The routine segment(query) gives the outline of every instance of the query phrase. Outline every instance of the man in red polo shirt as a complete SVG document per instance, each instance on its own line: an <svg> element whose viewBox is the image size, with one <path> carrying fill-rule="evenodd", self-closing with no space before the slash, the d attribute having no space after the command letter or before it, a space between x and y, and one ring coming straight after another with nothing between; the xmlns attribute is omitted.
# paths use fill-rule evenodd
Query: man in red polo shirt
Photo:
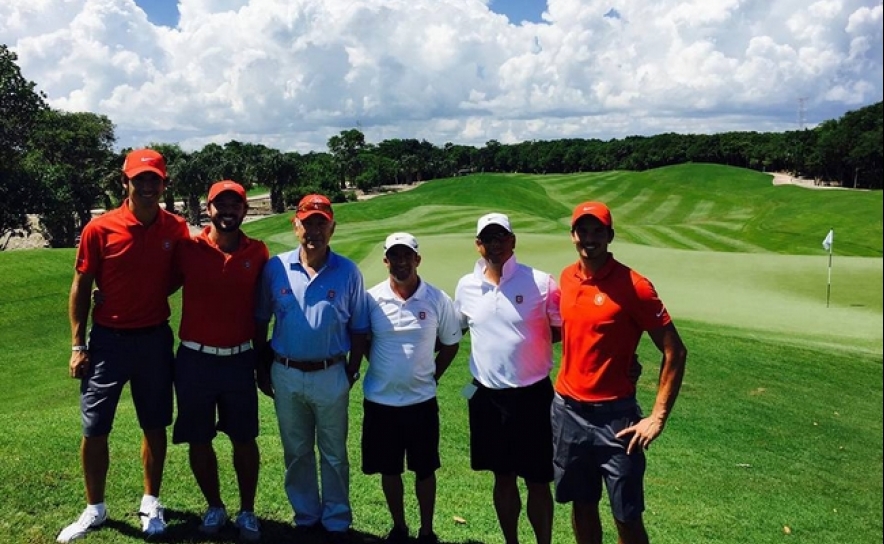
<svg viewBox="0 0 884 544"><path fill-rule="evenodd" d="M172 381L173 335L168 323L170 312L168 297L172 283L172 261L177 243L190 237L185 221L159 207L167 178L165 160L158 152L141 148L128 154L123 165L122 182L128 196L121 206L89 222L82 231L69 300L69 315L73 344L69 367L70 376L80 380L80 401L83 435L80 451L84 475L87 506L79 518L60 532L56 540L63 544L79 538L106 522L105 489L109 462L108 439L121 393L126 383L130 383L132 397L143 436L141 451L144 479L144 494L139 511L145 536L159 535L165 531L163 508L158 499L167 449L166 427L172 422L173 406ZM103 302L92 307L92 327L86 340L93 285L103 292Z"/></svg>
<svg viewBox="0 0 884 544"><path fill-rule="evenodd" d="M251 342L255 329L253 317L257 283L270 254L264 242L247 237L240 229L248 208L246 193L242 185L226 179L214 184L208 193L207 210L211 223L196 237L180 244L176 253L176 268L183 288L181 321L179 331L180 342L175 365L175 387L178 404L178 413L173 432L173 443L189 443L189 461L194 476L208 504L199 530L213 535L226 525L228 516L220 490L217 458L212 443L218 429L231 439L240 503L234 522L244 540L260 539L259 524L254 511L260 459L256 438L258 434L258 399L255 379L256 361Z"/></svg>
<svg viewBox="0 0 884 544"><path fill-rule="evenodd" d="M572 502L572 525L578 544L601 544L602 529L598 511L603 481L606 487L620 542L624 544L647 544L648 536L643 523L644 497L643 481L646 464L644 452L661 433L676 401L684 374L687 351L667 311L649 280L614 259L608 248L614 237L610 210L603 203L587 202L576 207L571 217L571 237L579 256L578 261L563 270L560 277L563 349L560 369L555 386L552 415L555 456L555 497L559 503ZM644 418L636 401L635 351L645 331L662 354L657 393L650 416Z"/></svg>

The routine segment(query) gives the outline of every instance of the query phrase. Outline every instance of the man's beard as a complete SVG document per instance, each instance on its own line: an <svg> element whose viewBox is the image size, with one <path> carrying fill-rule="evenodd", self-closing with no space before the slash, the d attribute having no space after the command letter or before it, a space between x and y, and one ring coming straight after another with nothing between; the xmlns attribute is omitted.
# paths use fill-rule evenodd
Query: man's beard
<svg viewBox="0 0 884 544"><path fill-rule="evenodd" d="M236 232L240 227L243 221L242 219L234 217L220 216L215 216L210 219L212 223L218 231L227 233L232 232Z"/></svg>

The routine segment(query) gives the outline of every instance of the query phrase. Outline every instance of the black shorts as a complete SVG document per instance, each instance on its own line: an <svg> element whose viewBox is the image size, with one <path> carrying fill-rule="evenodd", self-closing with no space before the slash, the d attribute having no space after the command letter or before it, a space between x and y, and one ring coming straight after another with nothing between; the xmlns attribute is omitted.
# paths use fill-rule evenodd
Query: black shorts
<svg viewBox="0 0 884 544"><path fill-rule="evenodd" d="M164 322L156 326L130 331L123 331L95 325L90 329L89 340L90 366L80 385L80 403L83 435L89 437L108 435L112 429L119 400L125 385L129 383L133 402L140 426L144 431L164 428L171 424L173 411L172 372L173 350L173 334L168 324Z"/></svg>
<svg viewBox="0 0 884 544"><path fill-rule="evenodd" d="M564 398L556 393L552 406L552 416L555 452L555 500L561 503L574 501L598 504L601 497L603 480L607 489L612 512L615 519L626 522L638 519L645 507L644 500L643 479L646 466L646 459L642 448L635 448L630 456L626 454L626 448L631 437L615 438L617 432L632 425L641 419L641 410L633 398L600 403L586 403Z"/></svg>
<svg viewBox="0 0 884 544"><path fill-rule="evenodd" d="M362 430L362 471L366 474L399 475L403 473L406 458L408 469L416 474L417 479L421 480L433 474L441 465L439 451L439 411L436 397L420 403L406 406L389 406L364 400L364 418Z"/></svg>
<svg viewBox="0 0 884 544"><path fill-rule="evenodd" d="M178 412L173 431L173 443L209 443L219 431L225 432L233 442L247 442L257 437L259 433L257 388L255 382L255 350L250 350L229 356L212 355L179 346L175 366L175 389L177 398Z"/></svg>
<svg viewBox="0 0 884 544"><path fill-rule="evenodd" d="M545 483L553 480L552 449L552 433L550 421L550 405L553 395L552 381L547 377L527 387L500 389L490 389L477 384L477 390L469 401L471 468L475 470L488 470L500 474L515 474L530 482Z"/></svg>

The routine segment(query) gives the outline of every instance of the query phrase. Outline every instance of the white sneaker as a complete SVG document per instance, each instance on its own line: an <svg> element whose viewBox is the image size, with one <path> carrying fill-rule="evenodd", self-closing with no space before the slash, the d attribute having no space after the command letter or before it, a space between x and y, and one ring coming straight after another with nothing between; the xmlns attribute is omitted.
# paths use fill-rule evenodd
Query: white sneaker
<svg viewBox="0 0 884 544"><path fill-rule="evenodd" d="M202 519L202 522L198 529L203 533L208 534L215 534L227 523L228 517L225 507L209 507Z"/></svg>
<svg viewBox="0 0 884 544"><path fill-rule="evenodd" d="M249 541L256 541L260 539L260 531L258 519L253 512L247 511L240 511L237 515L235 521L235 525L239 530L240 537L244 540Z"/></svg>
<svg viewBox="0 0 884 544"><path fill-rule="evenodd" d="M163 534L166 528L166 524L164 518L164 506L158 501L148 508L146 512L139 512L139 515L142 519L142 523L143 531L148 537Z"/></svg>
<svg viewBox="0 0 884 544"><path fill-rule="evenodd" d="M84 537L89 530L98 528L107 520L107 509L101 516L93 511L86 509L81 515L78 520L64 528L57 537L57 543L65 544Z"/></svg>

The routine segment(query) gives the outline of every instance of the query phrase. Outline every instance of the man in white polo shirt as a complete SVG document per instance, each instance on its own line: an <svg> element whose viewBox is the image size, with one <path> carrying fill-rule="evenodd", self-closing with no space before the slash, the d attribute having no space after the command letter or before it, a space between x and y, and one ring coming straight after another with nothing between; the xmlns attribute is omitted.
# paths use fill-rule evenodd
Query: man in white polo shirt
<svg viewBox="0 0 884 544"><path fill-rule="evenodd" d="M538 544L551 544L553 505L550 486L553 476L553 458L550 413L553 390L549 376L552 366L552 344L561 340L558 285L550 275L517 262L514 253L516 239L508 217L500 213L489 213L478 220L475 244L480 255L473 272L460 278L455 293L455 306L460 315L462 329L469 329L471 340L470 366L474 389L468 391L471 446L471 465L474 471L488 470L494 473L493 501L506 544L518 544L518 524L522 504L517 481L520 476L527 486L527 516Z"/></svg>
<svg viewBox="0 0 884 544"><path fill-rule="evenodd" d="M364 382L364 416L362 440L362 469L365 474L381 474L382 489L394 524L385 542L394 543L409 543L409 532L404 512L402 475L406 457L409 470L415 473L415 490L421 518L417 539L418 544L436 544L438 540L433 530L436 484L435 471L441 466L439 452L439 417L435 385L457 354L462 333L452 301L446 293L422 280L416 272L421 260L417 239L409 233L394 233L386 238L384 262L389 272L389 277L369 290L370 302L371 337L368 368Z"/></svg>

